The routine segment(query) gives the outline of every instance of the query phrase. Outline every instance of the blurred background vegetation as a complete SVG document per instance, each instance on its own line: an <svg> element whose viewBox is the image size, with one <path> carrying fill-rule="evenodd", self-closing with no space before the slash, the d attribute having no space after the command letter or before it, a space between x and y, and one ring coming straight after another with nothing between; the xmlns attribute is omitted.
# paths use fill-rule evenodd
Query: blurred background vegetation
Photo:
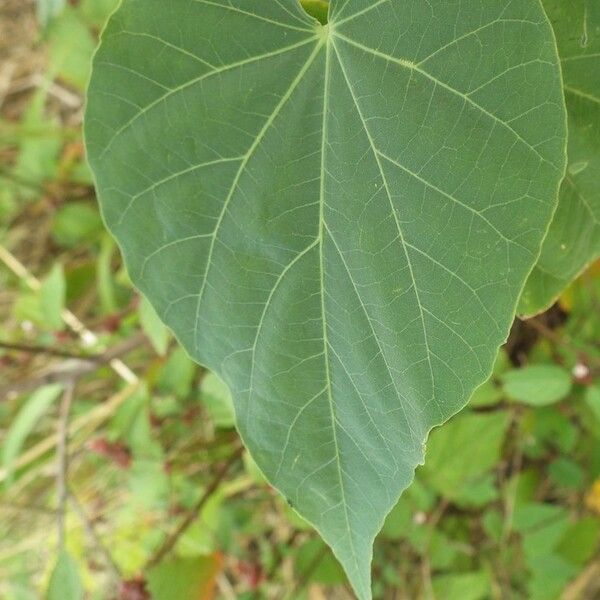
<svg viewBox="0 0 600 600"><path fill-rule="evenodd" d="M0 599L100 600L321 599L353 598L340 567L320 539L267 484L239 443L227 390L216 377L192 363L131 286L115 245L102 226L84 153L81 130L84 91L98 34L117 0L0 0ZM431 436L425 465L386 522L374 551L374 582L376 599L478 600L491 599L600 599L600 267L596 265L576 282L548 313L525 322L517 321L489 382L479 389L468 408Z"/></svg>

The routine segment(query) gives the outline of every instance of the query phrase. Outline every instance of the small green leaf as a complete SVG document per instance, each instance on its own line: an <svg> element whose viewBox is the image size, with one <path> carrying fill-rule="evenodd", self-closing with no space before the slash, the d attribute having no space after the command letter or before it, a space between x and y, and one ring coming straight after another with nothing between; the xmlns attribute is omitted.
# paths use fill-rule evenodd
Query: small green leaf
<svg viewBox="0 0 600 600"><path fill-rule="evenodd" d="M136 506L149 510L164 509L167 504L170 488L169 480L164 468L164 462L153 459L134 458L128 474L128 483L132 496L132 500Z"/></svg>
<svg viewBox="0 0 600 600"><path fill-rule="evenodd" d="M139 311L140 323L144 332L151 342L156 352L161 356L165 355L169 344L170 336L169 330L160 319L152 306L145 297L142 297L139 307Z"/></svg>
<svg viewBox="0 0 600 600"><path fill-rule="evenodd" d="M505 517L497 510L489 509L483 514L481 522L484 529L489 538L498 543L502 538L504 532L505 522Z"/></svg>
<svg viewBox="0 0 600 600"><path fill-rule="evenodd" d="M89 25L98 29L101 29L105 23L108 17L117 7L119 3L119 0L80 0L79 5L79 11Z"/></svg>
<svg viewBox="0 0 600 600"><path fill-rule="evenodd" d="M498 384L494 380L490 379L476 389L470 400L470 407L484 407L496 405L502 400L502 391Z"/></svg>
<svg viewBox="0 0 600 600"><path fill-rule="evenodd" d="M113 239L108 236L103 236L99 254L96 263L96 277L98 294L100 302L101 314L110 314L117 311L117 304L114 280L112 270L112 260L115 249L115 244Z"/></svg>
<svg viewBox="0 0 600 600"><path fill-rule="evenodd" d="M162 463L164 459L164 450L159 440L153 434L150 421L150 399L145 393L141 393L137 398L133 397L129 400L133 403L130 415L131 421L125 438L132 451L134 458L144 460L151 460L157 463Z"/></svg>
<svg viewBox="0 0 600 600"><path fill-rule="evenodd" d="M42 28L46 28L51 21L60 14L66 5L66 0L37 0L37 14L38 20Z"/></svg>
<svg viewBox="0 0 600 600"><path fill-rule="evenodd" d="M446 600L484 600L491 597L491 579L489 573L483 571L477 572L441 575L439 575L433 578L432 584L433 584L434 597Z"/></svg>
<svg viewBox="0 0 600 600"><path fill-rule="evenodd" d="M396 505L387 516L380 534L382 537L390 539L400 539L406 536L414 524L414 515L415 511L412 504L408 499L405 493Z"/></svg>
<svg viewBox="0 0 600 600"><path fill-rule="evenodd" d="M171 354L160 374L158 381L158 387L161 392L172 393L179 397L186 397L191 391L193 381L196 371L196 366L183 348L177 347Z"/></svg>
<svg viewBox="0 0 600 600"><path fill-rule="evenodd" d="M61 265L55 264L48 275L43 282L40 292L40 305L45 325L52 330L61 330L65 327L62 317L62 312L65 308L66 296L66 283L63 269Z"/></svg>
<svg viewBox="0 0 600 600"><path fill-rule="evenodd" d="M231 394L225 383L215 374L211 372L204 376L201 387L202 400L215 426L225 428L229 428L235 426L235 418Z"/></svg>
<svg viewBox="0 0 600 600"><path fill-rule="evenodd" d="M510 371L502 376L503 389L510 399L532 406L544 406L556 403L565 398L571 392L572 382L570 373L565 369L556 365L534 365Z"/></svg>
<svg viewBox="0 0 600 600"><path fill-rule="evenodd" d="M46 113L47 91L43 85L33 96L21 120L20 129L16 142L19 149L18 157L14 171L15 175L27 181L38 182L42 183L46 181L55 179L58 175L59 157L63 142L60 130L55 120ZM19 193L23 198L32 199L38 195L39 191L26 186L20 186Z"/></svg>
<svg viewBox="0 0 600 600"><path fill-rule="evenodd" d="M219 536L223 534L223 513L222 506L224 498L224 493L220 491L210 497L195 520L179 539L176 546L177 553L181 556L196 556L200 554L207 554L216 550L219 545ZM194 491L198 494L197 487Z"/></svg>
<svg viewBox="0 0 600 600"><path fill-rule="evenodd" d="M505 411L486 414L468 413L457 417L433 432L427 445L425 464L420 471L425 481L434 489L447 498L459 502L472 503L473 497L469 496L470 489L475 494L483 495L485 501L489 498L489 482L486 482L485 475L498 461L510 417ZM479 483L485 487L478 489Z"/></svg>
<svg viewBox="0 0 600 600"><path fill-rule="evenodd" d="M70 247L84 241L88 244L93 241L99 238L101 232L103 231L101 218L96 208L85 202L69 202L59 208L54 217L52 224L52 234L55 241L60 245Z"/></svg>
<svg viewBox="0 0 600 600"><path fill-rule="evenodd" d="M297 580L302 580L306 575L310 576L308 581L312 583L317 583L323 585L339 585L346 582L346 577L342 568L330 550L321 540L315 539L310 539L295 550L294 569L296 573Z"/></svg>
<svg viewBox="0 0 600 600"><path fill-rule="evenodd" d="M110 428L111 440L118 439L125 441L134 450L143 448L147 441L147 436L151 436L149 429L148 418L148 412L149 398L147 389L145 385L141 385L118 409L110 423ZM145 427L140 427L140 423L145 423ZM143 433L138 432L141 428Z"/></svg>
<svg viewBox="0 0 600 600"><path fill-rule="evenodd" d="M527 594L526 596L528 600L560 600L563 591L568 582L576 576L580 569L580 567L573 565L555 553L545 553L541 551L534 555L529 558L529 565L530 577L527 583Z"/></svg>
<svg viewBox="0 0 600 600"><path fill-rule="evenodd" d="M47 593L46 600L82 600L84 596L84 591L77 565L73 559L67 551L64 550L59 553L58 559L51 576Z"/></svg>
<svg viewBox="0 0 600 600"><path fill-rule="evenodd" d="M567 512L563 507L547 503L524 502L516 505L513 517L513 522L515 530L523 534L534 533L545 526L550 525L556 522L566 522L567 518Z"/></svg>
<svg viewBox="0 0 600 600"><path fill-rule="evenodd" d="M243 459L244 467L245 471L254 483L261 486L268 483L264 475L252 457L248 452L244 452Z"/></svg>
<svg viewBox="0 0 600 600"><path fill-rule="evenodd" d="M531 528L528 532L523 535L523 549L530 566L534 567L539 560L545 556L555 554L555 550L558 544L563 537L569 525L568 518L564 510L561 515L561 517L541 523L537 528Z"/></svg>
<svg viewBox="0 0 600 600"><path fill-rule="evenodd" d="M597 420L600 425L600 387L597 385L593 385L586 389L584 398L587 405Z"/></svg>
<svg viewBox="0 0 600 600"><path fill-rule="evenodd" d="M546 600L560 597L560 592L569 579L575 575L578 569L559 555L557 549L569 527L569 519L567 511L563 507L555 505L530 503L531 504L515 505L514 518L515 529L521 534L523 553L530 576L527 582L528 591L527 598L533 600Z"/></svg>
<svg viewBox="0 0 600 600"><path fill-rule="evenodd" d="M23 323L29 321L43 328L46 323L44 314L41 308L40 295L37 293L32 293L24 292L18 296L12 307L12 314L17 321Z"/></svg>
<svg viewBox="0 0 600 600"><path fill-rule="evenodd" d="M561 557L574 564L583 566L593 555L598 548L600 540L600 520L593 517L586 517L570 525L565 532L559 541L557 547L557 552Z"/></svg>
<svg viewBox="0 0 600 600"><path fill-rule="evenodd" d="M585 475L582 467L575 462L565 457L559 457L548 465L548 473L552 481L558 486L574 490L579 489L583 483Z"/></svg>
<svg viewBox="0 0 600 600"><path fill-rule="evenodd" d="M6 482L8 486L12 480L12 474L14 469L13 463L18 456L27 438L41 418L49 409L59 396L63 388L61 384L53 384L41 388L36 391L24 402L6 434L2 447L2 457L3 465L7 473Z"/></svg>
<svg viewBox="0 0 600 600"><path fill-rule="evenodd" d="M48 28L48 43L49 63L48 70L51 75L59 76L70 85L82 91L85 89L89 77L91 60L96 43L89 29L72 6L66 6L59 16L51 22Z"/></svg>
<svg viewBox="0 0 600 600"><path fill-rule="evenodd" d="M474 392L470 400L471 407L478 407L491 406L497 404L502 398L502 393L497 381L500 375L506 371L509 367L510 361L505 350L501 348L495 360L492 372L492 376L478 388Z"/></svg>
<svg viewBox="0 0 600 600"><path fill-rule="evenodd" d="M151 569L147 574L148 591L155 600L211 600L214 596L215 582L221 568L222 559L219 555L215 555L187 558L179 558L166 561Z"/></svg>

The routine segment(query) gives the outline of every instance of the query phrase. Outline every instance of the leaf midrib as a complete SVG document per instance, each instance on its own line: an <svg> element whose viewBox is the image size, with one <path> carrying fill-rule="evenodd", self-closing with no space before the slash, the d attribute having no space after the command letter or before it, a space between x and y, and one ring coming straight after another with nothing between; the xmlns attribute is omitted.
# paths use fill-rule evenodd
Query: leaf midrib
<svg viewBox="0 0 600 600"><path fill-rule="evenodd" d="M325 162L329 105L329 91L331 72L331 46L329 42L326 46L323 115L321 149L320 189L319 200L319 249L322 325L323 344L327 395L329 406L336 465L347 532L350 548L357 575L362 579L350 523L340 456L337 429L338 424L332 395L329 354L329 344L328 340L325 299L325 277L323 243L324 243L326 225L324 216L325 196Z"/></svg>
<svg viewBox="0 0 600 600"><path fill-rule="evenodd" d="M426 351L426 358L430 374L431 396L430 400L437 402L435 398L435 383L431 358L431 354L424 317L423 306L421 301L411 260L407 250L405 237L398 218L397 212L393 204L392 198L388 182L383 169L377 149L351 84L345 67L334 41L332 40L331 44L335 50L336 56L362 125L369 142L372 151L377 164L378 168L386 193L395 224L406 260L419 312L424 343Z"/></svg>

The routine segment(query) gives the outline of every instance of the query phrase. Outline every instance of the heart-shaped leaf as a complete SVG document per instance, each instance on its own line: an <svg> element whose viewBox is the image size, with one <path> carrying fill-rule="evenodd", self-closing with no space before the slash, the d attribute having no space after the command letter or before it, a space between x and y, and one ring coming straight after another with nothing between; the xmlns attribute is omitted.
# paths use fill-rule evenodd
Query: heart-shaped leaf
<svg viewBox="0 0 600 600"><path fill-rule="evenodd" d="M551 29L537 0L332 0L326 26L309 16L295 0L125 0L110 22L95 60L86 119L87 144L105 220L121 245L131 277L194 358L219 374L232 391L239 431L261 469L301 515L314 524L340 560L360 598L370 598L370 565L373 539L422 459L427 432L464 406L474 388L489 375L498 346L505 340L523 284L537 257L556 202L565 162L565 117L556 50Z"/></svg>
<svg viewBox="0 0 600 600"><path fill-rule="evenodd" d="M520 313L530 315L540 312L552 304L567 285L593 261L600 256L600 3L586 0L544 0L544 4L555 30L561 59L568 116L569 133L568 152L569 162L566 175L561 187L559 205L542 248L540 259L527 282L519 308Z"/></svg>

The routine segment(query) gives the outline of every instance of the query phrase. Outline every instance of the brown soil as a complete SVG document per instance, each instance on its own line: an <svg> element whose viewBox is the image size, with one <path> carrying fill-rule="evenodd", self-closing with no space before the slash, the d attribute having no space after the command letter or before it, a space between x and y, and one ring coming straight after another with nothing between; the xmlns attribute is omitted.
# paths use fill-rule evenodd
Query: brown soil
<svg viewBox="0 0 600 600"><path fill-rule="evenodd" d="M19 115L20 94L19 90L28 77L35 73L42 72L44 61L43 53L39 47L39 37L34 0L0 0L0 107L3 116L12 120Z"/></svg>
<svg viewBox="0 0 600 600"><path fill-rule="evenodd" d="M38 35L34 3L28 0L0 0L0 62L9 61L18 61L28 59L33 45Z"/></svg>

